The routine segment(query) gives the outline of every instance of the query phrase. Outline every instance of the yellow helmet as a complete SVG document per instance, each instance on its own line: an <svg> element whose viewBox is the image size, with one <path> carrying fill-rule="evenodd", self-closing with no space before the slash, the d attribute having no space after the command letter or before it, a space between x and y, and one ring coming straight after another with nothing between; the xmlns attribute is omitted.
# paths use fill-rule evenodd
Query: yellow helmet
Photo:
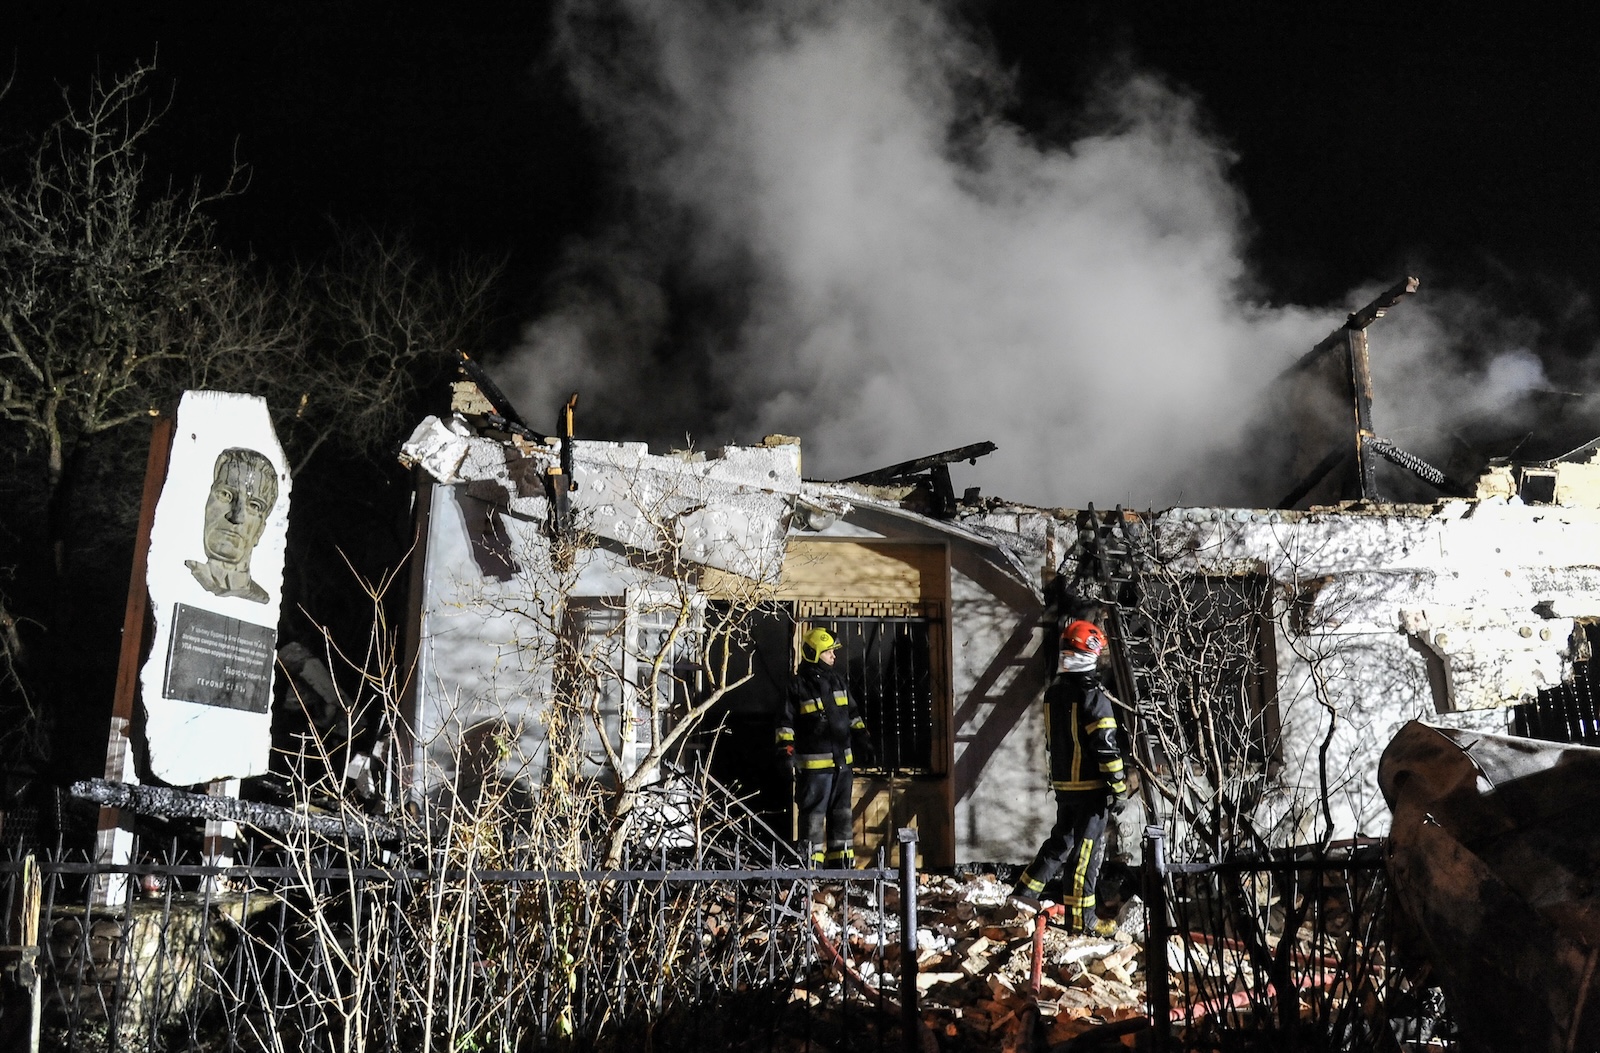
<svg viewBox="0 0 1600 1053"><path fill-rule="evenodd" d="M820 661L822 654L839 647L834 638L827 630L820 628L814 628L807 632L802 639L802 656L804 661L816 663Z"/></svg>

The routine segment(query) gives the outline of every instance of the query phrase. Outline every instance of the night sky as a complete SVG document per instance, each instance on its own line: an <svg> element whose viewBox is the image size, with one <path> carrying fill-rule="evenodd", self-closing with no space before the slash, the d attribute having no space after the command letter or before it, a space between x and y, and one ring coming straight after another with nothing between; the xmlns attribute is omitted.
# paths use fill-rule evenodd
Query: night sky
<svg viewBox="0 0 1600 1053"><path fill-rule="evenodd" d="M1109 62L1130 60L1160 71L1198 95L1217 132L1239 153L1235 175L1252 208L1262 275L1274 296L1314 303L1415 266L1464 282L1529 270L1589 287L1600 274L1594 235L1600 204L1588 155L1597 130L1600 54L1595 33L1551 19L1523 19L1435 5L1138 4L1008 0L967 7L1018 73L1017 117L1030 129L1069 131L1085 84ZM53 111L57 83L80 89L95 68L115 71L154 55L176 91L156 160L176 173L216 173L236 148L253 173L249 192L219 214L229 240L277 258L320 245L322 218L411 229L432 245L514 252L525 274L537 276L565 235L583 230L599 204L605 171L547 53L549 4L482 1L432 6L361 3L229 5L182 3L29 2L13 8L0 32L16 81L0 113L8 139Z"/></svg>
<svg viewBox="0 0 1600 1053"><path fill-rule="evenodd" d="M1512 18L1453 5L1064 3L1059 0L997 0L959 8L1016 74L1008 115L1032 133L1065 141L1075 133L1089 86L1109 69L1130 64L1156 71L1199 100L1209 130L1237 153L1232 179L1248 203L1255 295L1265 302L1340 307L1353 288L1418 273L1428 288L1462 289L1541 320L1549 342L1571 358L1588 354L1596 329L1588 292L1600 277L1591 155L1600 85L1595 33L1548 18ZM224 242L272 262L314 253L328 242L328 221L410 231L429 249L508 253L507 316L524 320L538 315L563 244L598 228L615 188L606 152L579 114L562 67L550 57L552 5L484 0L429 6L368 3L216 5L187 2L102 4L26 0L0 23L0 44L15 73L10 95L0 102L0 134L9 145L57 112L58 83L80 91L95 68L114 71L155 55L175 94L152 158L156 171L218 179L234 153L251 168L249 191L215 210Z"/></svg>
<svg viewBox="0 0 1600 1053"><path fill-rule="evenodd" d="M229 5L194 3L29 3L0 30L16 73L3 115L7 138L59 112L59 84L80 92L96 70L115 72L152 57L172 90L172 106L152 151L157 165L175 174L220 179L235 152L251 171L248 192L214 211L229 245L280 260L317 250L327 242L327 221L410 231L434 248L513 253L535 270L566 231L581 228L593 204L594 163L583 150L584 131L563 96L561 73L541 63L549 16L544 4L464 3L425 9L374 3Z"/></svg>

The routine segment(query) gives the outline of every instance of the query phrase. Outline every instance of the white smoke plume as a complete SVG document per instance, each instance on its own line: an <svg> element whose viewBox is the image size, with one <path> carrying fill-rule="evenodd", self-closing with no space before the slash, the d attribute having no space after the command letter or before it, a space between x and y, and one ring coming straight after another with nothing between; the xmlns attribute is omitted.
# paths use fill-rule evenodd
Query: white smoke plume
<svg viewBox="0 0 1600 1053"><path fill-rule="evenodd" d="M1404 447L1443 466L1461 454L1471 435L1485 430L1500 439L1555 424L1552 414L1579 416L1577 404L1562 400L1555 406L1530 401L1538 396L1558 393L1541 356L1534 350L1542 341L1541 327L1533 319L1491 308L1484 299L1449 289L1434 289L1410 302L1402 303L1369 330L1374 396L1374 430ZM1358 291L1353 298L1378 294L1375 285Z"/></svg>
<svg viewBox="0 0 1600 1053"><path fill-rule="evenodd" d="M1148 72L1109 77L1076 139L1042 142L1002 116L1009 80L995 57L942 5L905 0L735 3L724 0L569 0L561 16L563 55L585 111L603 133L617 176L614 225L571 248L548 311L529 327L503 382L520 406L551 409L577 389L586 432L611 438L693 438L703 446L781 432L803 436L807 475L830 479L989 438L1001 449L955 482L1032 503L1150 506L1241 500L1234 449L1266 383L1341 321L1345 311L1271 307L1252 302L1244 201L1229 180L1230 151L1204 130L1196 102Z"/></svg>

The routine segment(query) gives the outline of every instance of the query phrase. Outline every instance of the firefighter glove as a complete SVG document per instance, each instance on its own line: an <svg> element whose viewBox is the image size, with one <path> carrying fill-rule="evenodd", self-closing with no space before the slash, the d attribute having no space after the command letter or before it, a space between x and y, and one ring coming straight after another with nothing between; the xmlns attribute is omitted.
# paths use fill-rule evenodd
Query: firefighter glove
<svg viewBox="0 0 1600 1053"><path fill-rule="evenodd" d="M785 745L778 747L778 758L781 765L792 773L796 767L795 752L793 745Z"/></svg>
<svg viewBox="0 0 1600 1053"><path fill-rule="evenodd" d="M865 729L857 729L852 731L851 738L851 749L852 757L854 765L875 765L878 760L877 752L870 735Z"/></svg>

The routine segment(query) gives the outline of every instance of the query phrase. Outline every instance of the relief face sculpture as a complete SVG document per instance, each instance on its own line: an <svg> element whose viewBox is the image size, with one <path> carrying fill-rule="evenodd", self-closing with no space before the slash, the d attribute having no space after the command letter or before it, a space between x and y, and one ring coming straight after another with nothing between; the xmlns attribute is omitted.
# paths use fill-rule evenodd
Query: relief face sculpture
<svg viewBox="0 0 1600 1053"><path fill-rule="evenodd" d="M208 592L220 596L241 597L261 604L269 601L267 591L249 576L250 559L279 493L276 469L268 458L256 450L230 447L218 456L204 514L203 543L207 561L184 561L194 577Z"/></svg>

